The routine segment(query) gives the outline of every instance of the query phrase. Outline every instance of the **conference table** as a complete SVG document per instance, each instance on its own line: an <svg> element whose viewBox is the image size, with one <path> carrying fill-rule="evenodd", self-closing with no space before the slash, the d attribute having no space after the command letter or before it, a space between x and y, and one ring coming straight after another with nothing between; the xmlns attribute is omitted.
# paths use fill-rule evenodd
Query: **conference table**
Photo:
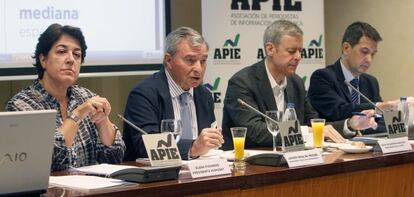
<svg viewBox="0 0 414 197"><path fill-rule="evenodd" d="M339 150L333 150L328 154L324 156L324 164L293 168L252 165L247 165L246 170L242 172L232 170L232 175L217 176L205 178L192 179L189 173L180 173L178 180L171 180L125 186L89 192L84 192L56 187L48 189L46 196L170 196L210 196L214 197L223 196L252 196L256 197L273 196L388 196L414 196L414 151L409 151L386 154L378 152L371 152L360 154L349 154ZM63 175L71 174L75 172L61 171L52 173L52 175ZM125 162L124 165L143 165L135 162Z"/></svg>

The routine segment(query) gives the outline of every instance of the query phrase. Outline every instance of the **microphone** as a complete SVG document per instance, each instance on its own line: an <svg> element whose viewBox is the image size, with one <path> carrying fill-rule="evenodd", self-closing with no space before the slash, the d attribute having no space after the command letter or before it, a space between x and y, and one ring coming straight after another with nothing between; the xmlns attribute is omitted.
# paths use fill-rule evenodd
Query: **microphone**
<svg viewBox="0 0 414 197"><path fill-rule="evenodd" d="M118 114L117 116L130 126L134 128L136 130L140 132L145 135L148 134L146 131L138 127L134 124L122 116L123 115Z"/></svg>
<svg viewBox="0 0 414 197"><path fill-rule="evenodd" d="M279 124L279 123L270 117L263 113L259 111L253 107L242 100L243 99L238 98L237 100L242 106L246 106L247 107L253 111L266 118L272 121L273 123L278 124Z"/></svg>
<svg viewBox="0 0 414 197"><path fill-rule="evenodd" d="M344 83L349 87L355 91L365 99L372 105L382 113L385 112L382 109L377 106L375 106L377 105L373 102L363 94L357 89L347 81L345 79Z"/></svg>

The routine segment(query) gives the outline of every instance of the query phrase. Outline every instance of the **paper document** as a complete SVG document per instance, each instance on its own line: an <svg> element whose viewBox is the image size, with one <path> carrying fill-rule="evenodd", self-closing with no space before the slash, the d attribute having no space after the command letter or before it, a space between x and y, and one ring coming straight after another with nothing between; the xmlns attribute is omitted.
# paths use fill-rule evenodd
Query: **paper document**
<svg viewBox="0 0 414 197"><path fill-rule="evenodd" d="M138 168L140 167L123 165L104 164L97 164L99 165L94 165L81 167L77 168L72 168L72 170L73 170L86 173L89 174L105 176L109 176L115 172L117 172L121 170L134 168Z"/></svg>
<svg viewBox="0 0 414 197"><path fill-rule="evenodd" d="M49 185L52 186L78 190L83 191L92 191L98 189L112 188L118 186L127 186L136 184L134 183L130 183L122 180L95 176L81 175L70 175L66 176L50 176L49 179Z"/></svg>

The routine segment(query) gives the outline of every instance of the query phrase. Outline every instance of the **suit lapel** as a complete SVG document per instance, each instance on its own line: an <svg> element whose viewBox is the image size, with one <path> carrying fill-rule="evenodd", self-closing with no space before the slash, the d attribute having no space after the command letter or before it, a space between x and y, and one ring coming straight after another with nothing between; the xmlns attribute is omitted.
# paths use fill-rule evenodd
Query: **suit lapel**
<svg viewBox="0 0 414 197"><path fill-rule="evenodd" d="M351 100L351 97L348 86L344 83L345 79L340 63L340 59L339 61L338 59L334 66L334 71L336 75L338 82L340 88L343 93L346 97L346 98L349 102L353 102Z"/></svg>
<svg viewBox="0 0 414 197"><path fill-rule="evenodd" d="M361 74L359 78L359 91L366 96L371 99L373 99L369 97L371 97L370 91L368 89L369 86L367 85L368 83L367 79L365 78L363 74ZM361 96L360 97L360 103L368 103L368 101L364 98Z"/></svg>
<svg viewBox="0 0 414 197"><path fill-rule="evenodd" d="M170 119L174 118L174 113L173 109L172 100L169 88L168 82L165 71L164 67L162 67L160 72L160 76L161 80L160 87L161 87L159 92L158 92L160 96L162 99L162 103L164 104L165 112L165 117L166 119Z"/></svg>
<svg viewBox="0 0 414 197"><path fill-rule="evenodd" d="M204 115L206 114L200 112L204 111L202 109L202 103L206 102L208 101L204 101L203 97L202 97L199 94L199 86L195 88L194 89L194 103L196 111L197 121L198 131L200 132L204 127L201 122L201 120L206 120ZM199 96L200 96L200 98L198 98Z"/></svg>
<svg viewBox="0 0 414 197"><path fill-rule="evenodd" d="M292 82L290 81L290 77L287 77L287 85L285 91L285 95L286 95L285 99L286 103L300 103L296 101L295 90L295 89ZM296 108L299 106L294 107Z"/></svg>
<svg viewBox="0 0 414 197"><path fill-rule="evenodd" d="M267 75L264 60L262 60L256 70L256 77L259 83L257 84L259 85L258 89L263 98L261 98L264 102L264 103L267 108L266 110L277 110L276 102L274 97L272 89Z"/></svg>

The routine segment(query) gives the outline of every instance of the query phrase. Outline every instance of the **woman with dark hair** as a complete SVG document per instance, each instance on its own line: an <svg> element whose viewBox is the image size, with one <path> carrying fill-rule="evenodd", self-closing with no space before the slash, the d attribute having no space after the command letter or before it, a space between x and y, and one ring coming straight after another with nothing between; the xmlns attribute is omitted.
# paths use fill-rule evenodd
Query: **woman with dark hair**
<svg viewBox="0 0 414 197"><path fill-rule="evenodd" d="M64 26L57 24L52 24L40 35L34 56L38 78L28 87L11 98L7 104L6 111L20 111L54 109L58 111L56 119L55 139L51 170L62 170L72 167L77 167L96 164L97 163L117 163L121 162L124 154L125 146L120 132L116 126L112 124L108 117L111 110L111 106L107 99L99 96L85 88L75 85L79 75L80 67L84 60L87 48L83 34L79 28L70 26Z"/></svg>

